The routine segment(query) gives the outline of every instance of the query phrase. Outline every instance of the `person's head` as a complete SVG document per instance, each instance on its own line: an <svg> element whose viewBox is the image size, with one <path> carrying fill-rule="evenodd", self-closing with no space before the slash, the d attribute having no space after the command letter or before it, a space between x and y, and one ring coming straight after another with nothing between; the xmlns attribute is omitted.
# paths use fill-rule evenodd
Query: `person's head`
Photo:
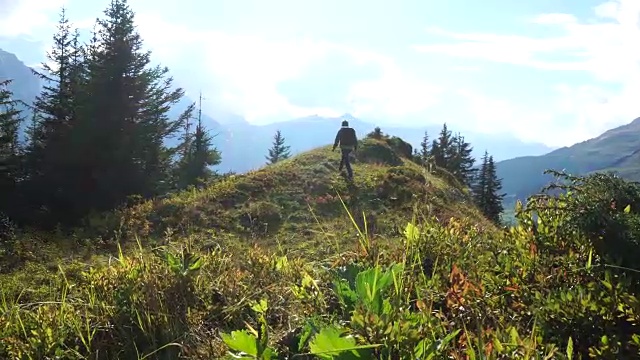
<svg viewBox="0 0 640 360"><path fill-rule="evenodd" d="M349 127L349 124L347 120L343 120L342 123L342 127Z"/></svg>

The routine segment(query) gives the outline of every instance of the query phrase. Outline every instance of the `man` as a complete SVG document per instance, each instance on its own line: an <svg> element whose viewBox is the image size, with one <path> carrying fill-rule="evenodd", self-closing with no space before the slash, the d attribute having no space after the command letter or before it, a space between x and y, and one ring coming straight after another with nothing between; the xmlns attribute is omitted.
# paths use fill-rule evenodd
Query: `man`
<svg viewBox="0 0 640 360"><path fill-rule="evenodd" d="M347 120L344 120L341 127L336 136L332 150L334 151L339 144L342 152L341 161L339 167L339 171L342 171L343 166L346 166L347 171L349 179L352 180L353 176L351 165L349 160L349 156L351 152L357 150L358 142L355 130L349 127L349 124Z"/></svg>

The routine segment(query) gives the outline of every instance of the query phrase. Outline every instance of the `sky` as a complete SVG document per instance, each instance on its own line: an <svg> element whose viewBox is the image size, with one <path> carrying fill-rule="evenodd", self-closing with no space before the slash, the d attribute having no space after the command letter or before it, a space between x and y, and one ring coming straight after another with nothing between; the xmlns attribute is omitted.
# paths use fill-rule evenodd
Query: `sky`
<svg viewBox="0 0 640 360"><path fill-rule="evenodd" d="M525 142L540 142L552 147L566 146L591 138L640 116L640 0L547 0L525 1L503 0L391 0L180 0L129 0L139 31L157 63L168 66L177 83L195 100L201 90L204 96L203 111L213 116L225 113L239 114L252 124L263 124L312 115L337 116L345 113L384 124L416 126L446 122L457 129L492 134L510 134ZM109 0L0 0L0 46L30 62L36 61L23 44L27 41L43 55L51 40L62 4L75 26L90 30Z"/></svg>

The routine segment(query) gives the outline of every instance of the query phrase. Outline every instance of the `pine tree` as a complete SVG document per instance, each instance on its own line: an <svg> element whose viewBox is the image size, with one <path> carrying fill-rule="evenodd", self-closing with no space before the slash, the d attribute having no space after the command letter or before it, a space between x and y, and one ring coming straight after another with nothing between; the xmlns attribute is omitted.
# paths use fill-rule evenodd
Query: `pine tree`
<svg viewBox="0 0 640 360"><path fill-rule="evenodd" d="M34 122L29 130L29 145L27 149L25 165L27 181L23 189L27 193L27 198L33 207L44 207L60 218L74 217L71 211L75 206L76 195L75 174L73 170L74 159L83 155L78 148L72 147L79 141L71 137L71 130L77 121L77 97L80 92L82 70L80 69L83 65L78 44L78 32L72 33L70 24L66 16L66 10L62 8L57 32L53 37L53 47L47 54L48 62L43 63L43 72L34 71L34 73L45 81L43 89L34 102Z"/></svg>
<svg viewBox="0 0 640 360"><path fill-rule="evenodd" d="M500 223L500 215L503 210L502 200L505 194L499 194L502 187L501 180L497 177L495 165L493 158L485 151L481 168L476 182L473 187L474 199L478 207L487 218L496 223Z"/></svg>
<svg viewBox="0 0 640 360"><path fill-rule="evenodd" d="M4 161L16 157L19 153L19 140L18 142L19 127L22 120L20 116L21 112L17 108L17 101L13 100L11 91L7 88L11 81L11 80L0 81L0 159ZM6 170L6 165L2 168Z"/></svg>
<svg viewBox="0 0 640 360"><path fill-rule="evenodd" d="M177 133L189 115L186 111L177 119L169 119L167 113L172 105L176 104L185 93L180 88L172 90L172 77L165 78L169 69L158 66L150 68L150 52L142 50L142 40L134 27L134 14L125 0L113 0L104 12L106 18L97 20L97 29L87 49L87 103L83 108L83 126L79 134L90 144L85 153L85 195L92 198L91 205L97 210L112 208L125 200L129 195L153 196L168 190L171 186L172 165L178 149L165 147L165 140Z"/></svg>
<svg viewBox="0 0 640 360"><path fill-rule="evenodd" d="M475 181L473 185L472 190L474 201L477 207L484 213L487 206L486 203L487 198L486 194L487 182L487 178L488 160L489 156L486 150L482 158L482 163L481 165Z"/></svg>
<svg viewBox="0 0 640 360"><path fill-rule="evenodd" d="M497 176L495 164L492 156L489 156L487 164L487 183L486 194L487 198L486 205L486 214L488 218L496 223L500 223L500 214L504 211L502 203L505 194L501 193L500 192L502 188L501 180Z"/></svg>
<svg viewBox="0 0 640 360"><path fill-rule="evenodd" d="M274 136L274 140L272 144L272 148L268 152L268 156L265 157L268 161L268 164L273 164L281 160L286 159L290 157L290 146L285 146L285 140L281 133L279 129Z"/></svg>
<svg viewBox="0 0 640 360"><path fill-rule="evenodd" d="M202 123L202 110L201 106L202 96L200 96L200 102L198 120L195 131L192 135L189 131L189 122L187 121L185 125L186 132L184 142L185 150L178 169L179 188L185 188L191 185L198 185L202 183L206 183L214 174L209 167L220 163L221 159L220 153L213 147L212 138L207 130Z"/></svg>
<svg viewBox="0 0 640 360"><path fill-rule="evenodd" d="M471 186L474 179L476 170L473 168L475 161L472 155L472 151L473 149L469 143L465 141L463 135L457 134L452 141L452 156L449 168L448 170L456 177L456 179L466 186Z"/></svg>
<svg viewBox="0 0 640 360"><path fill-rule="evenodd" d="M424 135L422 141L420 144L420 156L424 164L426 164L428 159L430 155L430 148L428 132L426 131L425 130Z"/></svg>
<svg viewBox="0 0 640 360"><path fill-rule="evenodd" d="M448 128L445 122L437 140L434 141L432 145L431 154L433 157L434 164L439 167L445 169L450 170L450 165L453 153L452 135Z"/></svg>
<svg viewBox="0 0 640 360"><path fill-rule="evenodd" d="M17 207L15 202L17 199L16 193L18 182L20 177L21 153L21 147L18 139L19 127L22 120L16 102L12 98L12 94L7 87L11 80L0 81L0 198L4 199L0 203L0 213L4 213Z"/></svg>

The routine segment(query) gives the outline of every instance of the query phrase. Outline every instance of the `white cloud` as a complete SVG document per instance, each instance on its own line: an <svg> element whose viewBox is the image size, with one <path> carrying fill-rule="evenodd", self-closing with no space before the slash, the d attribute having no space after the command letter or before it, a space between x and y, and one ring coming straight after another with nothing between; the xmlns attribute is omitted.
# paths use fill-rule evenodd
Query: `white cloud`
<svg viewBox="0 0 640 360"><path fill-rule="evenodd" d="M532 22L538 24L546 24L551 25L575 23L577 22L577 18L572 14L558 13L549 13L547 14L542 14L537 16L532 19Z"/></svg>
<svg viewBox="0 0 640 360"><path fill-rule="evenodd" d="M427 85L404 72L390 57L333 43L305 38L282 41L269 40L257 35L238 35L215 31L195 31L185 26L167 22L158 16L139 14L137 18L138 26L146 44L153 50L156 57L171 68L186 61L190 63L194 71L206 71L200 75L202 87L218 88L218 102L209 103L211 107L224 106L226 111L233 111L244 116L248 121L256 123L281 120L313 114L334 116L349 112L357 116L377 116L390 117L421 111L434 102L438 89ZM308 70L314 61L334 53L346 54L356 64L374 64L382 70L381 78L353 83L348 93L349 108L305 107L295 106L277 90L277 84L301 76ZM407 96L412 93L420 96Z"/></svg>
<svg viewBox="0 0 640 360"><path fill-rule="evenodd" d="M0 0L0 36L13 37L23 35L32 35L36 29L51 28L57 19L51 17L51 12L57 12L68 0Z"/></svg>
<svg viewBox="0 0 640 360"><path fill-rule="evenodd" d="M414 50L425 53L438 53L459 57L519 65L538 69L570 72L592 76L592 86L574 86L565 84L559 87L549 83L549 92L557 92L559 98L545 109L523 107L497 100L482 98L485 103L495 102L495 107L480 104L477 97L471 99L471 105L479 121L497 122L485 113L493 111L496 118L531 119L531 114L542 111L547 114L536 114L535 119L543 118L548 124L547 134L531 134L522 120L511 121L519 125L512 130L522 137L536 136L549 145L566 145L595 136L611 127L627 123L640 115L640 103L637 99L640 92L640 14L640 0L611 0L592 9L597 21L581 22L573 15L556 13L540 15L532 18L531 23L558 29L558 35L543 37L478 33L457 33L436 29L427 29L430 33L444 36L457 41L452 43L433 45L415 45ZM604 90L612 86L620 87L618 91Z"/></svg>

